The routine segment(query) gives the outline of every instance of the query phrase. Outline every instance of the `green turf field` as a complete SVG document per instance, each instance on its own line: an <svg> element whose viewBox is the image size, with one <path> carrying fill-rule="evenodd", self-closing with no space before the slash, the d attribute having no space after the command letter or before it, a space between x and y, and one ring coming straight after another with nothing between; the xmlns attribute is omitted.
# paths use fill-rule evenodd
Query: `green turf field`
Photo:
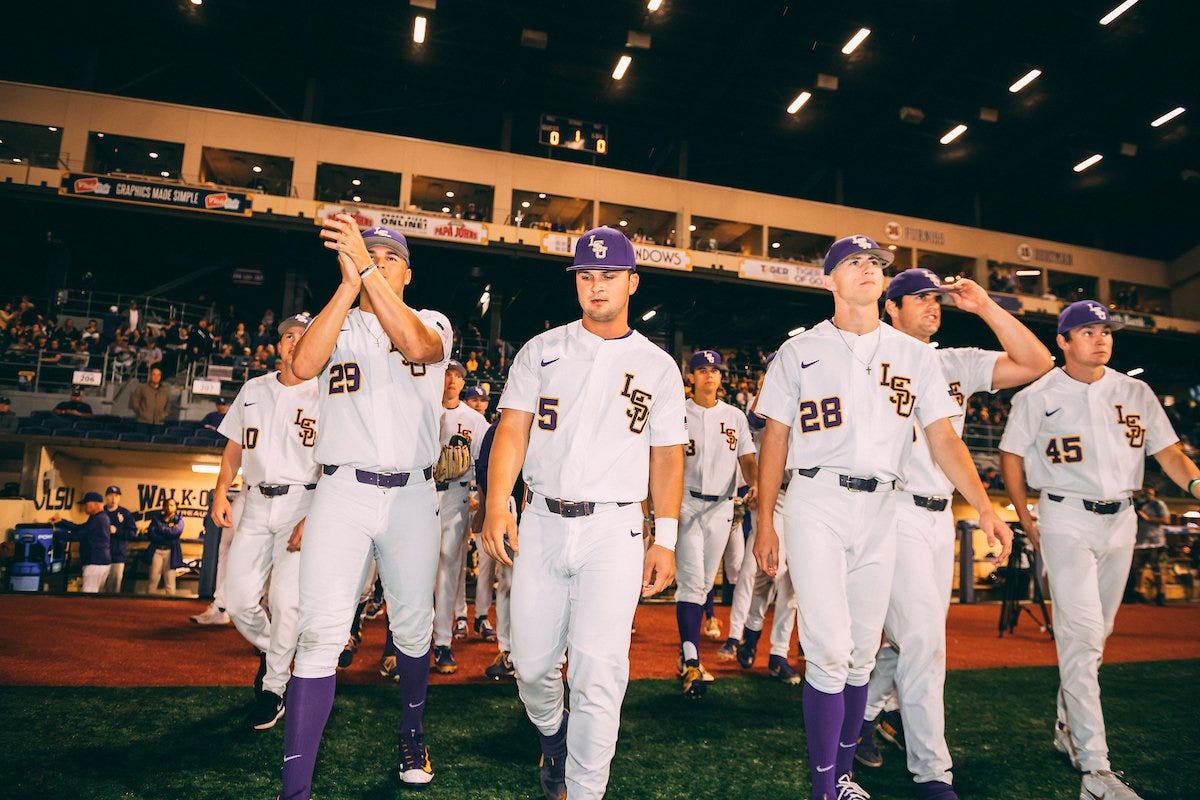
<svg viewBox="0 0 1200 800"><path fill-rule="evenodd" d="M248 691L223 688L127 689L0 687L0 798L162 798L192 800L275 797L281 756L282 726L265 733L244 732L239 723ZM637 681L630 686L608 796L617 799L701 800L705 798L791 800L808 797L798 688L753 677L718 681L701 702L686 702L673 681ZM1050 746L1057 673L1050 667L952 672L948 681L948 736L963 800L1076 799L1080 779ZM1107 665L1101 674L1114 768L1123 769L1145 800L1200 798L1200 727L1194 722L1200 661ZM422 797L465 800L540 798L536 776L537 738L525 718L512 684L436 687L431 691L427 729L437 778ZM314 789L317 800L394 798L404 793L393 777L397 689L382 685L340 689L317 768ZM875 800L912 797L902 755L886 747L884 768L860 771L860 780Z"/></svg>

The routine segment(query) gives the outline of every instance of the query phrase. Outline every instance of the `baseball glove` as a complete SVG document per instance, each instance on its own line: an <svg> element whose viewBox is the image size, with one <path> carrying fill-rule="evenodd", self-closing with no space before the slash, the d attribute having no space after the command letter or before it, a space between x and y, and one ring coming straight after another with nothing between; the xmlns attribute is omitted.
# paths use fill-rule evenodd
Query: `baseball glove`
<svg viewBox="0 0 1200 800"><path fill-rule="evenodd" d="M437 462L434 468L434 478L436 482L441 483L457 479L467 472L471 464L470 443L465 437L456 434L450 438L449 442L442 448Z"/></svg>

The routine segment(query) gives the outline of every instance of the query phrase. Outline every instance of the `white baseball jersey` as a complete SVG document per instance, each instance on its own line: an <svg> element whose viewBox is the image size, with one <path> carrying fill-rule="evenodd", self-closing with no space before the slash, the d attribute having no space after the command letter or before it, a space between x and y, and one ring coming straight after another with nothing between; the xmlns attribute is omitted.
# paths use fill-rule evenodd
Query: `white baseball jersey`
<svg viewBox="0 0 1200 800"><path fill-rule="evenodd" d="M399 472L423 469L436 462L440 448L438 436L445 368L452 346L451 322L438 311L418 310L419 319L437 332L443 342L443 357L433 364L408 363L388 337L375 315L355 308L348 313L330 359L319 378L322 427L316 443L316 459L320 464L346 466L376 472Z"/></svg>
<svg viewBox="0 0 1200 800"><path fill-rule="evenodd" d="M704 408L688 398L686 405L688 441L685 447L684 489L706 495L726 498L734 495L739 474L738 458L756 452L745 413L720 400L712 408Z"/></svg>
<svg viewBox="0 0 1200 800"><path fill-rule="evenodd" d="M530 489L545 497L571 501L638 502L647 497L650 446L686 445L687 437L682 378L674 359L635 330L617 339L604 339L584 329L580 320L543 333L528 342L517 354L498 406L534 414L523 474Z"/></svg>
<svg viewBox="0 0 1200 800"><path fill-rule="evenodd" d="M314 378L289 387L280 382L278 373L273 372L247 381L237 395L218 429L219 433L242 446L242 476L249 487L264 484L311 484L317 481L320 465L314 458L319 416L318 380Z"/></svg>
<svg viewBox="0 0 1200 800"><path fill-rule="evenodd" d="M440 431L440 447L448 444L451 437L458 434L470 441L471 467L457 481L466 482L475 480L474 465L479 456L480 450L484 436L490 425L484 417L461 400L456 407L451 409L443 409Z"/></svg>
<svg viewBox="0 0 1200 800"><path fill-rule="evenodd" d="M860 336L838 330L828 319L783 343L766 376L755 413L775 419L791 428L786 469L822 467L856 477L902 480L913 442L913 423L923 428L937 420L962 415L952 396L933 348L881 322L876 330Z"/></svg>
<svg viewBox="0 0 1200 800"><path fill-rule="evenodd" d="M968 398L980 391L992 391L992 379L996 362L1003 353L999 351L989 351L976 348L949 348L936 351L951 393L961 410ZM923 427L914 425L915 435L913 450L906 471L903 488L911 493L924 496L950 497L954 489L953 484L932 459ZM956 433L961 437L965 423L965 416L956 416L951 421Z"/></svg>
<svg viewBox="0 0 1200 800"><path fill-rule="evenodd" d="M1143 382L1107 368L1100 379L1090 384L1072 379L1062 368L1056 368L1017 394L999 449L1023 457L1028 485L1094 500L1113 500L1125 498L1142 486L1145 459L1179 440L1152 389Z"/></svg>

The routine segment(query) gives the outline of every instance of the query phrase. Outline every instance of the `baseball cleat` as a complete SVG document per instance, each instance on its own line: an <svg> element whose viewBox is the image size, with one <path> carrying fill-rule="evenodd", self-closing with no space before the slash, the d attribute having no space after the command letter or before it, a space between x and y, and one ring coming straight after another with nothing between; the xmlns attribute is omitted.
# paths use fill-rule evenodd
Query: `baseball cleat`
<svg viewBox="0 0 1200 800"><path fill-rule="evenodd" d="M539 770L540 784L546 800L566 800L567 794L565 779L565 759L548 758L543 754L539 762Z"/></svg>
<svg viewBox="0 0 1200 800"><path fill-rule="evenodd" d="M492 642L496 641L497 637L496 631L490 623L486 615L476 617L474 624L474 632L486 642Z"/></svg>
<svg viewBox="0 0 1200 800"><path fill-rule="evenodd" d="M247 721L252 730L266 730L272 728L285 713L285 703L284 698L270 691L263 691L258 693L253 707Z"/></svg>
<svg viewBox="0 0 1200 800"><path fill-rule="evenodd" d="M686 667L682 677L682 691L684 696L690 699L700 699L705 693L707 686L703 679L703 675L698 665L692 666L690 665Z"/></svg>
<svg viewBox="0 0 1200 800"><path fill-rule="evenodd" d="M378 670L380 675L398 682L399 680L399 674L397 668L397 659L395 655L391 655L381 658Z"/></svg>
<svg viewBox="0 0 1200 800"><path fill-rule="evenodd" d="M739 643L736 639L730 638L716 651L716 660L724 662L734 661L737 656L737 648Z"/></svg>
<svg viewBox="0 0 1200 800"><path fill-rule="evenodd" d="M789 685L797 685L801 683L801 679L800 675L790 664L785 656L771 655L768 664L768 672L769 676Z"/></svg>
<svg viewBox="0 0 1200 800"><path fill-rule="evenodd" d="M468 635L468 622L466 617L457 617L454 623L452 636L454 640L465 640Z"/></svg>
<svg viewBox="0 0 1200 800"><path fill-rule="evenodd" d="M492 663L484 671L485 676L497 681L504 680L515 679L515 669L507 652L500 652Z"/></svg>
<svg viewBox="0 0 1200 800"><path fill-rule="evenodd" d="M836 800L870 800L870 795L859 785L853 781L851 775L847 774L838 778L836 785L837 791Z"/></svg>
<svg viewBox="0 0 1200 800"><path fill-rule="evenodd" d="M457 669L457 664L453 657L452 652L450 647L443 646L439 647L433 647L433 656L434 662L433 669L440 674L453 674Z"/></svg>
<svg viewBox="0 0 1200 800"><path fill-rule="evenodd" d="M398 776L401 784L407 788L423 789L433 780L434 774L428 750L425 744L423 732L410 731L399 736L399 749L400 759L398 769Z"/></svg>
<svg viewBox="0 0 1200 800"><path fill-rule="evenodd" d="M1079 796L1080 800L1143 800L1140 796L1121 780L1122 773L1104 770L1083 773L1080 792Z"/></svg>
<svg viewBox="0 0 1200 800"><path fill-rule="evenodd" d="M1073 767L1077 770L1081 770L1081 766L1074 746L1069 727L1060 721L1056 721L1053 741L1053 745L1056 750L1066 756Z"/></svg>
<svg viewBox="0 0 1200 800"><path fill-rule="evenodd" d="M883 738L901 751L905 751L905 742L902 718L899 710L883 711L878 720L876 729Z"/></svg>
<svg viewBox="0 0 1200 800"><path fill-rule="evenodd" d="M202 625L225 625L230 623L230 618L228 614L224 609L218 608L216 604L212 603L205 611L198 615L194 615L189 618L192 623Z"/></svg>
<svg viewBox="0 0 1200 800"><path fill-rule="evenodd" d="M263 681L267 671L266 660L266 656L265 652L258 651L259 664L253 685L256 695L263 693Z"/></svg>
<svg viewBox="0 0 1200 800"><path fill-rule="evenodd" d="M351 665L360 643L360 638L351 634L338 659L337 669L346 669Z"/></svg>
<svg viewBox="0 0 1200 800"><path fill-rule="evenodd" d="M875 720L866 720L862 725L859 742L855 754L855 759L858 763L868 767L875 768L881 767L884 762L883 756L876 744L874 738Z"/></svg>
<svg viewBox="0 0 1200 800"><path fill-rule="evenodd" d="M719 619L714 616L707 619L704 625L703 631L703 635L708 638L714 640L720 640L722 636L721 625Z"/></svg>
<svg viewBox="0 0 1200 800"><path fill-rule="evenodd" d="M736 653L736 657L739 664L743 669L749 669L753 667L756 657L756 651L761 631L755 631L751 629L746 629L741 643L737 648Z"/></svg>
<svg viewBox="0 0 1200 800"><path fill-rule="evenodd" d="M930 781L932 782L918 783L914 784L915 794L919 800L959 800L957 793L950 784L940 781Z"/></svg>

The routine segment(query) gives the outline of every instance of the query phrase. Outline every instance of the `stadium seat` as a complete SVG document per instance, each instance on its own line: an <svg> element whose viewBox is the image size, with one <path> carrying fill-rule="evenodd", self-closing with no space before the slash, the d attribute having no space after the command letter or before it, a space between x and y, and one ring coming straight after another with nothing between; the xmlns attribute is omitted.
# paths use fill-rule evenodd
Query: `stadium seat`
<svg viewBox="0 0 1200 800"><path fill-rule="evenodd" d="M39 410L31 412L29 419L33 420L43 420L56 417L55 416L52 411L46 410Z"/></svg>
<svg viewBox="0 0 1200 800"><path fill-rule="evenodd" d="M176 435L166 434L161 434L150 437L150 442L157 444L179 445L184 443L184 437Z"/></svg>
<svg viewBox="0 0 1200 800"><path fill-rule="evenodd" d="M112 431L100 429L87 431L83 434L83 438L93 440L97 440L114 441L118 439L118 434Z"/></svg>
<svg viewBox="0 0 1200 800"><path fill-rule="evenodd" d="M146 434L127 432L116 434L116 439L121 442L134 443L147 443L150 441L150 437Z"/></svg>
<svg viewBox="0 0 1200 800"><path fill-rule="evenodd" d="M40 425L24 423L19 425L17 433L23 435L51 435L52 432L47 428Z"/></svg>
<svg viewBox="0 0 1200 800"><path fill-rule="evenodd" d="M211 439L206 437L189 437L184 440L183 445L191 447L198 447L211 448L219 446L218 443Z"/></svg>

